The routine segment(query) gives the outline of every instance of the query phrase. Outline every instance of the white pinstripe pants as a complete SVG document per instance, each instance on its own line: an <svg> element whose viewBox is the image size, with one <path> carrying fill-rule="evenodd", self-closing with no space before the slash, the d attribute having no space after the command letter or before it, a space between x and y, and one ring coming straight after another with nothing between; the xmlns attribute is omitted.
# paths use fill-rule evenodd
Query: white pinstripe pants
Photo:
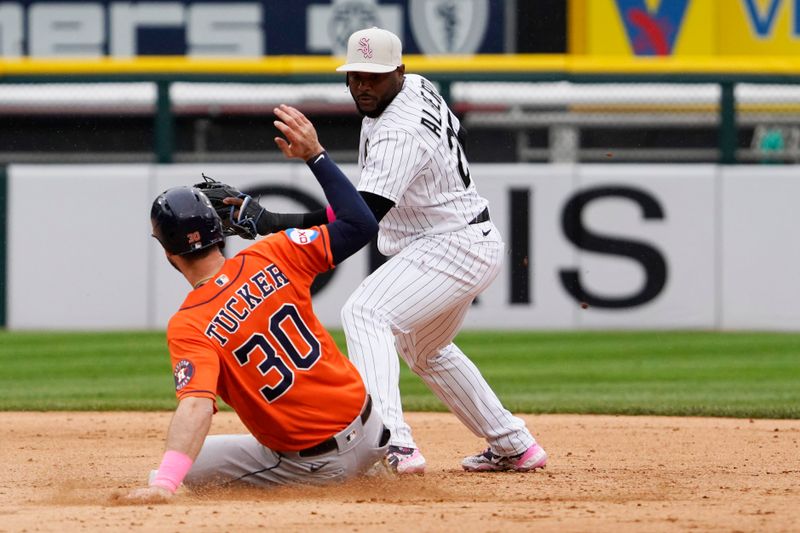
<svg viewBox="0 0 800 533"><path fill-rule="evenodd" d="M457 232L420 238L409 245L363 281L343 307L342 318L350 358L360 372L386 425L392 432L391 445L417 447L403 416L399 387L399 353L409 366L475 435L485 438L495 452L504 455L513 455L524 451L535 442L523 421L504 408L477 368L452 341L458 332L471 303L496 278L501 266L505 246L491 221L469 226Z"/></svg>

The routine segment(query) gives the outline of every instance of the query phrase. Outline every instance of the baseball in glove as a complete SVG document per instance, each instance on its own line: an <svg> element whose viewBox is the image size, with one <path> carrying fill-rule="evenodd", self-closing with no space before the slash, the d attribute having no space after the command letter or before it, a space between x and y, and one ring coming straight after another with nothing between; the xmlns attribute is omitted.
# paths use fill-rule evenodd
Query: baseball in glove
<svg viewBox="0 0 800 533"><path fill-rule="evenodd" d="M223 232L226 236L236 235L248 239L255 239L259 234L258 229L259 221L267 212L259 203L250 196L229 185L213 179L202 174L204 181L193 186L202 191L209 199L211 204L222 220ZM242 201L240 205L233 205L224 203L225 198L236 198Z"/></svg>

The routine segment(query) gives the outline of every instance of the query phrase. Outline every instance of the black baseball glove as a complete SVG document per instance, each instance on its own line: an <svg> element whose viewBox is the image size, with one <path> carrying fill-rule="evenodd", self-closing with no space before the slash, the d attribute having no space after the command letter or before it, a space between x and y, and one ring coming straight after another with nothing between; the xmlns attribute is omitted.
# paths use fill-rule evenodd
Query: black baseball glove
<svg viewBox="0 0 800 533"><path fill-rule="evenodd" d="M193 185L203 192L210 200L211 204L222 220L223 232L226 236L237 235L246 239L255 239L258 235L258 222L267 212L259 203L250 196L227 184L215 180L202 174L204 181ZM226 198L237 198L242 201L241 205L229 205L222 202Z"/></svg>

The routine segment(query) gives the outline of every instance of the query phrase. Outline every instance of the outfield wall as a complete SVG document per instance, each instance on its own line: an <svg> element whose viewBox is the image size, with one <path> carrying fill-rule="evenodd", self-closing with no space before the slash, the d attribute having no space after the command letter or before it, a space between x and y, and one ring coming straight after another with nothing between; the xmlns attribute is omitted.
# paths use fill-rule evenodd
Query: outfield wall
<svg viewBox="0 0 800 533"><path fill-rule="evenodd" d="M665 329L669 328L799 330L800 254L794 236L800 224L800 211L794 207L800 195L800 184L795 167L687 165L471 165L480 192L490 200L491 216L508 243L505 268L467 317L467 327L523 329ZM190 287L168 264L158 243L150 237L149 210L154 197L168 187L198 181L201 172L262 195L263 204L275 210L305 210L324 203L324 197L310 172L302 164L210 165L20 165L8 167L7 324L10 329L162 329ZM366 249L341 265L315 297L315 309L327 327L339 327L339 309L349 294L377 263ZM237 252L246 243L228 238L227 252ZM356 167L343 166L349 177L357 176Z"/></svg>

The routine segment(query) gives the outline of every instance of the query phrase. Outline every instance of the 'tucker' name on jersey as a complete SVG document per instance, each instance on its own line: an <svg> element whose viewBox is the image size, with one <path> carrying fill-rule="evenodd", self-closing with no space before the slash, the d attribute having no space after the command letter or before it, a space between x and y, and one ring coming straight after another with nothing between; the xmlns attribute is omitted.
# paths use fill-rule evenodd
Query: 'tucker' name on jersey
<svg viewBox="0 0 800 533"><path fill-rule="evenodd" d="M274 264L270 264L262 270L260 270L246 282L242 284L218 311L205 330L206 336L217 341L223 347L229 340L226 334L235 334L242 322L267 298L283 287L291 283L285 274Z"/></svg>

